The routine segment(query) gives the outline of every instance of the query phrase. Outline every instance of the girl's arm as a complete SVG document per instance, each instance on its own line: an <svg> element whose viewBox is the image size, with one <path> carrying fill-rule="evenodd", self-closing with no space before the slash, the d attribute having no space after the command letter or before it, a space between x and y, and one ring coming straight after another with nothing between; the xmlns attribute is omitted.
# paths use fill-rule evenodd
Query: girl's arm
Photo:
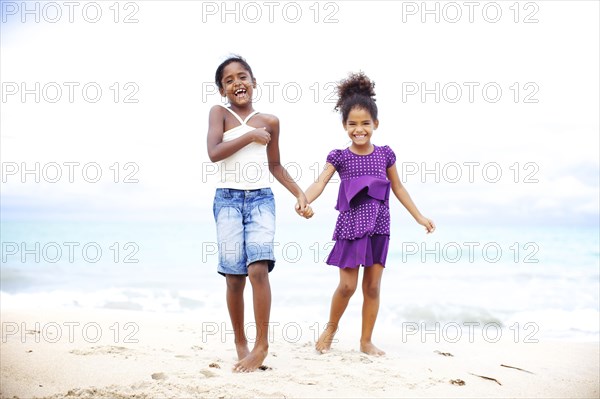
<svg viewBox="0 0 600 399"><path fill-rule="evenodd" d="M224 124L224 110L219 106L215 106L211 108L209 115L209 127L207 137L207 148L209 157L212 162L218 162L230 156L252 142L257 142L264 145L268 144L271 135L263 128L258 128L247 133L233 140L227 142L223 142Z"/></svg>
<svg viewBox="0 0 600 399"><path fill-rule="evenodd" d="M388 179L391 183L391 187L394 194L403 206L404 206L417 222L425 227L428 233L431 233L435 231L435 225L433 221L423 216L417 208L406 189L401 182L395 164L394 164L387 169L387 175Z"/></svg>
<svg viewBox="0 0 600 399"><path fill-rule="evenodd" d="M304 216L308 209L308 204L304 193L291 177L285 168L281 165L280 158L280 154L278 141L279 135L279 121L277 117L270 115L268 117L268 122L271 133L271 139L267 147L267 154L270 172L282 185L296 197L298 205L296 208L297 213Z"/></svg>
<svg viewBox="0 0 600 399"><path fill-rule="evenodd" d="M325 167L315 182L311 184L305 193L307 200L309 204L313 202L320 196L324 189L326 185L334 174L336 170L334 166L330 163L326 161Z"/></svg>

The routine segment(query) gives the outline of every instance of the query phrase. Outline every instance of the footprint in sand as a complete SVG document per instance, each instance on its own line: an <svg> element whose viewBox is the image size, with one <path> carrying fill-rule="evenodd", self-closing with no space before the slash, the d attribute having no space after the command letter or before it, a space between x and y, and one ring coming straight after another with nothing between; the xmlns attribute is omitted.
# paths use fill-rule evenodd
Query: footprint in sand
<svg viewBox="0 0 600 399"><path fill-rule="evenodd" d="M365 356L360 356L360 361L363 363L368 364L373 363L373 360L372 360Z"/></svg>
<svg viewBox="0 0 600 399"><path fill-rule="evenodd" d="M76 349L70 351L71 354L87 356L90 355L125 355L126 358L135 351L125 347L115 346L98 346L87 349L80 350Z"/></svg>
<svg viewBox="0 0 600 399"><path fill-rule="evenodd" d="M165 373L159 372L160 373L155 373L151 374L151 378L154 380L164 380L168 378L168 377Z"/></svg>
<svg viewBox="0 0 600 399"><path fill-rule="evenodd" d="M200 373L201 374L208 378L215 377L218 375L210 370L201 370Z"/></svg>
<svg viewBox="0 0 600 399"><path fill-rule="evenodd" d="M315 376L311 375L306 375L302 376L292 377L291 380L292 381L298 384L305 385L317 385L318 383L318 378L312 378Z"/></svg>

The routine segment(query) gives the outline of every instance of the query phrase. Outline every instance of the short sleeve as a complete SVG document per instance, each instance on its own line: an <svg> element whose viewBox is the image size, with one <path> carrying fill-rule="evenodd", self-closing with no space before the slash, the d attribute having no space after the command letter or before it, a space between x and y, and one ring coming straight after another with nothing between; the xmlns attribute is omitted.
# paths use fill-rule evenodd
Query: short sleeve
<svg viewBox="0 0 600 399"><path fill-rule="evenodd" d="M334 150L332 150L328 155L326 161L331 164L338 170L341 162L341 155L342 151L338 149Z"/></svg>
<svg viewBox="0 0 600 399"><path fill-rule="evenodd" d="M386 168L390 167L396 163L396 156L394 152L388 145L384 146L384 150L386 159Z"/></svg>

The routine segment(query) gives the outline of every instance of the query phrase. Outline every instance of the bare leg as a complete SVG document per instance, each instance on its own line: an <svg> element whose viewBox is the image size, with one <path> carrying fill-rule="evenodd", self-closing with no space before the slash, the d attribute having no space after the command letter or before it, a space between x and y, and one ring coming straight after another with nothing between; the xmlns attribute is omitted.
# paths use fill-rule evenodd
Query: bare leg
<svg viewBox="0 0 600 399"><path fill-rule="evenodd" d="M249 351L247 341L244 330L244 299L243 295L246 279L246 275L234 275L228 274L226 277L226 282L227 286L226 297L227 305L234 332L235 342L238 360L240 360L248 355Z"/></svg>
<svg viewBox="0 0 600 399"><path fill-rule="evenodd" d="M268 353L268 327L270 315L271 299L271 293L268 272L268 265L266 261L260 261L249 265L248 269L249 277L253 291L253 301L256 326L256 340L252 351L234 366L234 370L238 372L248 372L253 371L261 366Z"/></svg>
<svg viewBox="0 0 600 399"><path fill-rule="evenodd" d="M321 353L327 352L330 348L338 328L339 322L343 314L346 309L350 299L355 291L357 286L358 276L358 268L348 269L350 268L340 268L340 282L333 296L331 304L329 322L328 322L324 331L320 336L315 346L316 350Z"/></svg>
<svg viewBox="0 0 600 399"><path fill-rule="evenodd" d="M365 267L362 285L364 299L362 313L362 330L360 342L360 350L366 354L380 356L385 354L385 352L376 347L371 341L373 331L379 308L380 300L380 287L382 275L384 268L381 264L375 264L369 267Z"/></svg>

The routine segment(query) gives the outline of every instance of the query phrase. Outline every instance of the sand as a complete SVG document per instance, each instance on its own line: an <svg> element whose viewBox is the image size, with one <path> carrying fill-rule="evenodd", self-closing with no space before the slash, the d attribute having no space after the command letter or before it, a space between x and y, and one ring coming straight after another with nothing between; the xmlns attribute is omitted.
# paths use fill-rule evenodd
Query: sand
<svg viewBox="0 0 600 399"><path fill-rule="evenodd" d="M232 368L236 361L232 335L223 330L227 325L223 315L208 317L198 314L163 314L137 311L70 309L2 309L2 339L0 347L1 379L1 398L224 398L261 397L265 398L396 397L462 398L481 397L524 398L597 398L599 394L599 342L540 341L526 344L522 335L516 341L510 332L497 342L467 337L456 343L430 336L413 335L407 338L397 329L375 330L375 343L388 353L382 357L368 356L358 351L358 325L346 326L329 353L319 355L314 349L314 332L309 324L288 321L273 329L269 355L264 364L269 368L251 373L233 373ZM478 376L494 378L496 382Z"/></svg>

